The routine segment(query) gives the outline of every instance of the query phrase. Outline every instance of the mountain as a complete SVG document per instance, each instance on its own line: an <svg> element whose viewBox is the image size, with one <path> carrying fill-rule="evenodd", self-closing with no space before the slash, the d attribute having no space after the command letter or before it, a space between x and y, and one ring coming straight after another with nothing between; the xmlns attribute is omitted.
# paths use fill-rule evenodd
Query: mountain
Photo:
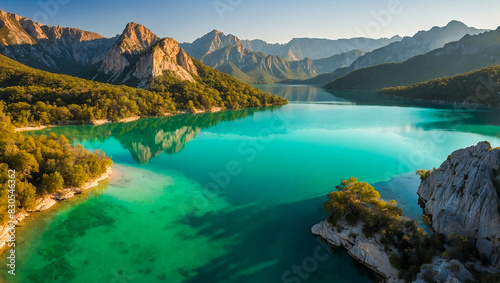
<svg viewBox="0 0 500 283"><path fill-rule="evenodd" d="M404 37L400 42L395 42L366 54L355 61L351 66L353 70L377 65L385 63L398 62L403 62L415 56L420 55L444 46L447 43L459 40L467 34L474 35L488 31L470 27L458 21L452 21L443 27L434 27L427 31L420 31L411 37Z"/></svg>
<svg viewBox="0 0 500 283"><path fill-rule="evenodd" d="M373 89L377 90L385 87L406 86L416 83L443 77L452 76L477 70L486 67L500 64L500 27L496 30L487 32L476 35L466 35L459 41L448 43L442 48L437 49L423 55L416 56L402 63L394 63L384 64L357 70L324 86L327 88L338 89Z"/></svg>
<svg viewBox="0 0 500 283"><path fill-rule="evenodd" d="M99 34L72 28L54 27L41 24L20 16L0 11L0 53L29 66L52 72L62 73L105 82L145 87L149 79L160 76L166 71L170 71L172 75L182 80L194 81L192 75L196 75L196 70L190 57L179 46L178 42L170 38L161 39L144 26L134 23L129 23L121 34L114 38L105 38Z"/></svg>
<svg viewBox="0 0 500 283"><path fill-rule="evenodd" d="M179 47L179 43L171 38L167 38L161 39L144 26L132 22L127 25L123 32L114 45L105 56L94 77L96 80L119 84L134 82L140 87L145 87L149 79L160 76L166 71L171 75L179 79L194 82L193 76L197 76L197 71L191 58L183 49Z"/></svg>
<svg viewBox="0 0 500 283"><path fill-rule="evenodd" d="M389 39L385 38L377 39L364 38L340 39L335 40L311 38L296 38L285 44L271 44L261 40L243 40L242 42L245 47L254 52L262 52L266 54L278 56L291 60L300 60L305 58L309 58L313 60L326 58L353 50L360 50L363 52L369 52L376 49L401 40L400 36L395 36Z"/></svg>
<svg viewBox="0 0 500 283"><path fill-rule="evenodd" d="M246 48L240 39L233 35L226 35L219 31L215 30L191 43L180 44L189 54L203 63L235 77L242 81L249 83L270 83L277 82L288 79L305 79L316 75L315 69L312 66L311 60L307 58L300 61L289 61L277 56L271 55L267 55L261 52L254 52Z"/></svg>
<svg viewBox="0 0 500 283"><path fill-rule="evenodd" d="M66 75L52 73L31 68L4 56L0 54L0 107L5 104L5 112L16 126L68 124L78 124L92 122L96 120L118 121L125 118L170 115L176 113L176 108L187 109L193 112L200 110L210 111L215 107L230 109L236 109L248 107L257 107L281 104L285 104L286 100L260 91L229 76L203 65L198 61L193 61L200 75L196 77L196 82L182 81L170 75L162 76L154 79L148 90L129 87L124 85L114 85L91 81Z"/></svg>
<svg viewBox="0 0 500 283"><path fill-rule="evenodd" d="M111 48L117 38L106 38L96 33L85 31L75 28L65 28L58 26L54 26L42 25L27 18L21 17L17 15L0 10L0 53L24 64L40 69L52 72L62 73L89 78L97 67L97 64L104 58L105 52Z"/></svg>
<svg viewBox="0 0 500 283"><path fill-rule="evenodd" d="M320 74L332 72L340 68L346 67L351 65L356 59L364 55L363 51L359 50L360 49L356 49L348 52L343 53L334 55L330 57L321 59L313 60L313 63L316 69L316 72Z"/></svg>
<svg viewBox="0 0 500 283"><path fill-rule="evenodd" d="M6 56L24 63L29 66L56 73L61 73L101 82L116 84L122 84L147 90L120 88L50 73L46 73L19 65L0 57L0 67L10 73L0 74L0 83L4 85L2 91L5 102L14 103L17 108L11 111L17 115L30 108L30 117L18 116L18 124L43 123L52 123L75 118L80 122L98 119L107 119L116 120L133 115L152 116L175 112L175 108L186 109L195 112L217 109L236 109L248 107L258 107L286 103L285 99L265 93L216 70L209 68L191 57L180 47L178 42L171 38L160 38L144 26L132 22L128 24L120 35L111 39L107 39L97 34L77 29L45 26L19 16L0 11L0 52ZM45 107L54 108L50 118L35 115L37 103L42 103ZM63 101L56 106L51 104L58 99ZM21 77L10 77L14 73ZM117 97L122 92L124 97ZM26 77L33 81L21 79ZM114 99L114 105L110 105Z"/></svg>
<svg viewBox="0 0 500 283"><path fill-rule="evenodd" d="M180 46L184 48L187 53L209 66L231 75L247 83L271 83L286 80L303 80L314 76L319 72L330 72L338 68L350 65L356 59L363 54L358 50L314 61L308 58L298 60L291 53L286 57L294 60L287 60L282 57L273 55L267 55L262 52L255 52L245 46L239 38L233 35L226 35L219 31L215 30L191 43L184 43Z"/></svg>
<svg viewBox="0 0 500 283"><path fill-rule="evenodd" d="M500 107L500 96L497 95L500 85L500 65L496 65L468 73L450 77L440 78L425 82L414 84L407 87L397 87L385 88L379 91L379 95L386 96L444 102L457 103L471 103L491 106L494 107Z"/></svg>
<svg viewBox="0 0 500 283"><path fill-rule="evenodd" d="M335 70L333 73L321 75L315 78L310 79L304 82L312 84L325 84L329 82L342 77L358 69L374 66L386 63L392 63L403 62L415 56L424 54L436 49L442 48L445 44L459 40L466 35L476 35L485 32L485 30L469 27L462 23L457 21L452 21L444 27L434 27L427 31L420 31L411 37L404 37L401 41L395 42L365 54L356 60L351 65L344 69Z"/></svg>
<svg viewBox="0 0 500 283"><path fill-rule="evenodd" d="M186 52L195 58L202 61L203 56L220 49L230 46L234 45L241 42L237 37L231 34L227 35L217 30L213 30L207 34L191 43L181 43L180 46L186 50Z"/></svg>

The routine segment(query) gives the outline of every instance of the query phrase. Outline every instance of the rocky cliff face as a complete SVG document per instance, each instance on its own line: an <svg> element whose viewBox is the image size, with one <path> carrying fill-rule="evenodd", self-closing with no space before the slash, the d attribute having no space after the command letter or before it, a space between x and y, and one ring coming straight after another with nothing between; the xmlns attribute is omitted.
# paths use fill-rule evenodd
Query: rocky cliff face
<svg viewBox="0 0 500 283"><path fill-rule="evenodd" d="M108 82L121 84L126 83L131 80L137 83L138 87L145 87L147 83L148 79L160 76L167 70L170 74L182 80L194 81L193 76L197 76L197 70L192 60L183 49L179 47L179 43L171 38L160 39L147 28L139 24L133 23L129 23L113 47L106 55L98 70L96 77Z"/></svg>
<svg viewBox="0 0 500 283"><path fill-rule="evenodd" d="M114 43L115 39L107 39L96 33L81 30L74 28L65 28L58 26L50 26L41 24L14 14L4 12L0 10L0 53L24 64L37 68L53 72L58 72L87 77L89 72L94 68L96 63L103 59L103 55Z"/></svg>
<svg viewBox="0 0 500 283"><path fill-rule="evenodd" d="M7 45L19 45L26 44L31 45L37 42L23 29L18 20L19 17L15 17L17 16L0 10L0 45L6 46Z"/></svg>
<svg viewBox="0 0 500 283"><path fill-rule="evenodd" d="M133 77L141 80L140 86L145 86L147 78L162 76L165 71L169 71L170 74L180 79L194 82L196 80L192 77L197 74L197 70L192 60L182 48L180 48L178 42L169 37L161 40L146 52L140 56L133 73Z"/></svg>
<svg viewBox="0 0 500 283"><path fill-rule="evenodd" d="M479 252L486 255L496 267L500 267L500 217L499 213L500 207L499 195L500 189L500 148L493 149L488 142L482 142L475 146L455 151L448 158L441 166L430 174L421 184L418 190L418 194L423 204L425 213L432 216L432 226L439 233L447 235L454 232L469 237L475 241L475 245Z"/></svg>

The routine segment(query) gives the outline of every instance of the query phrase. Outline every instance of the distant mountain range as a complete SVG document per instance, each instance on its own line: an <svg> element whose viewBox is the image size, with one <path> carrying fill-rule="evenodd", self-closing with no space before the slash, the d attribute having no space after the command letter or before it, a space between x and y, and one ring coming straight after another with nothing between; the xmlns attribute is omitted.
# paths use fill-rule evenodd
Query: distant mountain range
<svg viewBox="0 0 500 283"><path fill-rule="evenodd" d="M335 40L312 38L295 38L285 44L271 44L259 39L253 40L243 40L242 43L248 49L255 52L262 52L271 55L279 56L288 60L301 60L307 58L313 60L327 58L339 54L348 52L354 50L360 50L365 53L369 52L394 42L400 41L402 38L399 36L395 36L389 39L387 38L376 39L366 38L339 39Z"/></svg>
<svg viewBox="0 0 500 283"><path fill-rule="evenodd" d="M325 84L342 77L356 70L386 63L394 63L403 62L415 56L424 54L435 49L443 47L445 44L459 40L466 35L476 35L485 32L486 30L469 27L462 23L457 21L452 21L444 27L434 27L428 31L421 31L410 37L406 37L401 40L375 50L364 55L357 59L348 67L338 69L331 73L318 75L317 77L306 80L302 83L315 84Z"/></svg>
<svg viewBox="0 0 500 283"><path fill-rule="evenodd" d="M395 63L383 64L367 68L357 70L324 86L327 88L340 89L371 89L376 90L387 87L404 86L437 78L451 76L468 72L493 65L500 64L500 27L497 30L486 32L476 35L466 35L461 40L449 43L442 48L437 49L422 55L416 56L402 63Z"/></svg>
<svg viewBox="0 0 500 283"><path fill-rule="evenodd" d="M380 89L385 87L402 86L467 72L500 63L500 30L488 31L474 28L457 21L452 21L444 27L434 27L427 31L420 31L411 37L375 39L360 38L335 40L298 38L284 44L270 44L260 40L241 40L237 37L214 30L191 43L179 43L171 38L160 38L145 27L136 23L129 23L120 35L108 39L96 33L73 28L67 28L43 25L17 15L0 11L0 53L29 66L55 73L61 73L113 84L125 84L136 87L147 88L152 80L156 80L155 91L167 91L182 82L198 85L195 92L185 84L177 99L184 107L191 100L195 101L195 107L201 106L203 100L207 107L214 101L200 98L199 93L207 93L206 89L220 88L219 92L228 93L228 82L233 79L208 68L204 64L248 83L297 82L301 83L324 84L326 88L339 89ZM250 105L247 100L236 102L230 99L236 108L239 104ZM247 85L235 83L237 89L246 89ZM216 99L217 92L208 91ZM186 98L181 95L192 95L193 99Z"/></svg>
<svg viewBox="0 0 500 283"><path fill-rule="evenodd" d="M332 48L325 50L324 54L330 54L326 58L315 60L308 58L298 59L291 50L286 56L270 55L260 51L255 51L252 47L250 41L243 41L233 35L227 35L214 29L213 31L198 39L191 43L182 43L181 47L185 49L187 53L209 66L231 75L245 82L252 83L271 83L286 80L301 80L313 77L320 73L331 72L342 67L348 66L358 58L364 54L361 50L348 48L356 45L338 44L337 48ZM375 41L379 46L388 40L369 40L373 47ZM337 54L336 52L343 49L347 52ZM314 44L315 40L311 40L311 44Z"/></svg>

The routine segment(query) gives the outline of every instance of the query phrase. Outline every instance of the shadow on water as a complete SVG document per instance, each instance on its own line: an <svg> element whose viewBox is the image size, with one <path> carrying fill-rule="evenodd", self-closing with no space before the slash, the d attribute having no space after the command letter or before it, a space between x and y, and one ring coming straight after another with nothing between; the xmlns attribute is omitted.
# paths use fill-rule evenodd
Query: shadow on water
<svg viewBox="0 0 500 283"><path fill-rule="evenodd" d="M237 244L229 245L224 255L215 258L202 267L192 271L186 282L192 283L205 282L208 277L214 282L352 282L372 282L377 279L372 272L351 258L343 248L331 248L310 233L311 226L325 218L320 205L325 201L325 197L319 197L293 203L262 207L257 204L242 206L232 210L206 214L202 216L191 216L189 224L199 232L193 237L208 237L212 240L230 239ZM292 266L300 266L301 272L294 273ZM321 256L318 260L314 259L316 248Z"/></svg>
<svg viewBox="0 0 500 283"><path fill-rule="evenodd" d="M122 146L130 152L134 160L139 164L147 164L154 158L163 153L174 154L180 151L200 133L201 129L208 128L216 125L221 122L228 121L232 121L251 116L256 112L275 109L278 107L269 107L265 108L249 108L238 110L231 110L214 113L192 114L177 115L172 117L164 117L144 118L133 122L125 123L110 123L98 126L83 125L79 126L68 126L52 128L28 133L29 134L48 134L52 132L56 134L62 134L68 137L72 142L93 141L104 141L112 137L119 141Z"/></svg>

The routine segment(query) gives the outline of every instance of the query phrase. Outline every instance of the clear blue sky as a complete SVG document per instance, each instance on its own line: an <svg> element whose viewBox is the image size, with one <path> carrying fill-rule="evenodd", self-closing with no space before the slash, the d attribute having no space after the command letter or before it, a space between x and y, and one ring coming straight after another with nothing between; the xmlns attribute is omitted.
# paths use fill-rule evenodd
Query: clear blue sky
<svg viewBox="0 0 500 283"><path fill-rule="evenodd" d="M96 32L108 37L121 33L127 22L133 21L143 24L161 37L172 37L181 42L192 41L214 29L234 34L243 39L261 39L271 42L286 42L295 37L310 37L338 39L366 35L370 37L390 37L394 35L412 35L418 31L444 25L451 20L459 20L470 26L493 29L500 27L500 1L496 0L376 0L189 0L144 0L140 1L118 0L10 0L0 2L0 9L38 20L45 24L75 27ZM389 11L388 6L392 1L401 5L392 11L389 22L385 16L378 20L374 12ZM41 2L46 4L45 10Z"/></svg>

